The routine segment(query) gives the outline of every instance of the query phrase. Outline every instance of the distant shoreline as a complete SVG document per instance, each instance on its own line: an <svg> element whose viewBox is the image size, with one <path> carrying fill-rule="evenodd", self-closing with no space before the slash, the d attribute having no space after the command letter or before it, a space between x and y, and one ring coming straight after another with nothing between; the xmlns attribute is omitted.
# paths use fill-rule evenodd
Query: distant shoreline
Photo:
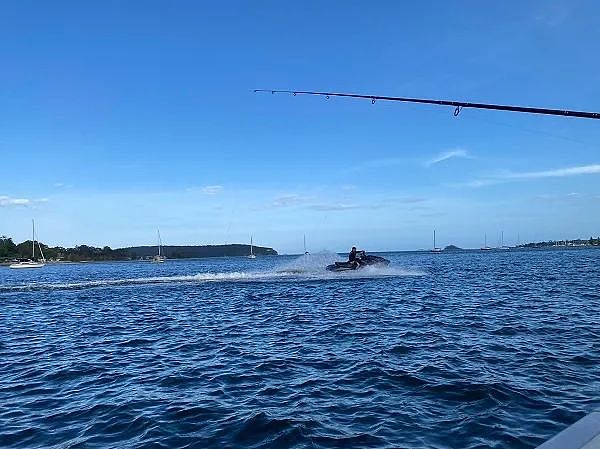
<svg viewBox="0 0 600 449"><path fill-rule="evenodd" d="M151 264L153 259L123 259L121 260L80 260L76 261L62 260L46 260L45 265L64 265L87 264L119 263L136 263ZM242 255L240 256L216 256L200 257L178 258L167 258L164 262L199 260L216 259L245 258L248 256ZM16 261L0 261L0 267L4 266L7 267ZM262 255L261 258L266 257L275 257L294 256L292 255L283 255L278 254L274 255Z"/></svg>
<svg viewBox="0 0 600 449"><path fill-rule="evenodd" d="M540 247L525 247L523 246L507 247L507 249L503 249L495 247L490 247L489 250L483 251L479 248L460 248L448 250L444 249L440 252L447 253L452 253L479 252L484 253L488 252L495 253L501 253L513 251L553 250L577 250L595 248L600 248L600 246L592 245L586 246L570 246ZM390 250L384 251L380 250L374 251L365 251L369 254L380 254L403 253L431 253L431 249L423 248L410 250ZM297 257L305 255L302 253L291 253L289 254L280 254L280 256L295 256ZM347 256L347 252L330 252L331 254L335 254L341 256ZM320 252L314 251L312 255L320 254Z"/></svg>
<svg viewBox="0 0 600 449"><path fill-rule="evenodd" d="M575 244L571 245L551 244L547 242L540 243L530 243L517 246L501 248L492 247L485 251L480 248L459 248L455 246L443 248L442 253L458 253L467 252L498 253L514 251L537 251L544 250L549 251L572 250L578 250L596 248L600 248L600 244ZM163 249L172 248L211 249L210 254L197 256L187 256L180 254L174 257L167 255L167 260L187 260L222 259L236 257L246 257L249 253L249 245L237 244L225 245L179 246L163 247ZM120 258L81 258L76 260L47 258L46 263L51 265L85 263L128 262L137 262L150 263L152 257L156 251L156 247L148 246L144 247L133 247L110 250L117 252L133 250L142 250L143 255L135 257L130 255ZM260 257L273 256L299 257L304 255L303 253L293 254L280 254L271 248L263 247L253 247L254 253ZM431 249L421 248L422 249L407 250L368 251L372 254L409 253L430 253ZM28 258L19 256L11 258L3 257L0 261L0 266L8 266L20 258ZM236 248L235 254L219 254L225 247ZM344 257L347 253L343 251L331 253ZM32 247L30 241L18 245L25 245L28 249ZM44 252L52 248L42 245ZM94 248L85 246L85 248ZM134 251L135 254L140 254Z"/></svg>
<svg viewBox="0 0 600 449"><path fill-rule="evenodd" d="M80 245L72 248L56 247L50 247L42 243L36 243L35 251L37 258L44 258L50 262L128 261L153 258L158 252L158 246L138 246L113 249L107 246L101 248L85 245ZM258 246L252 246L245 244L229 244L225 245L195 245L161 246L161 255L169 259L179 259L247 256L252 252L257 256L279 255L277 251L270 247ZM15 245L10 237L0 237L0 263L12 262L21 259L28 259L32 257L32 240L26 241Z"/></svg>

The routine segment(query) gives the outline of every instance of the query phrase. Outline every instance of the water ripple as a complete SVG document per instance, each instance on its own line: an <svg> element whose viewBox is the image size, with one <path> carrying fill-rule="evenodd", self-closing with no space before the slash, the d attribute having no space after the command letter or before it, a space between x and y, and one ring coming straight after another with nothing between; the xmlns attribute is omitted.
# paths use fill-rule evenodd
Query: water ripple
<svg viewBox="0 0 600 449"><path fill-rule="evenodd" d="M184 261L169 261L159 267L147 263L50 266L36 274L0 269L0 442L3 447L266 447L324 448L345 447L532 448L598 406L600 386L600 349L598 328L600 277L597 250L440 254L393 254L390 269L338 276L322 269L330 255L316 257Z"/></svg>

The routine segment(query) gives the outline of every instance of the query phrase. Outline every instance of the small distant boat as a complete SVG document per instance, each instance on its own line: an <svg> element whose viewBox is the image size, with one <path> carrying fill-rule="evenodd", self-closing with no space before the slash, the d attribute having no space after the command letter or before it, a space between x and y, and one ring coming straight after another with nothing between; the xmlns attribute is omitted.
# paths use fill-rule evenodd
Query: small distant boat
<svg viewBox="0 0 600 449"><path fill-rule="evenodd" d="M503 250L510 250L511 248L507 246L504 245L503 234L503 230L501 233L501 242L499 247L498 248L498 249Z"/></svg>
<svg viewBox="0 0 600 449"><path fill-rule="evenodd" d="M255 259L256 257L253 252L253 239L251 235L250 249L250 253L247 257L250 259Z"/></svg>
<svg viewBox="0 0 600 449"><path fill-rule="evenodd" d="M309 255L309 252L307 251L306 242L306 237L304 234L303 238L304 248L304 255Z"/></svg>
<svg viewBox="0 0 600 449"><path fill-rule="evenodd" d="M433 234L433 247L430 251L430 252L435 253L439 253L443 251L443 249L436 246L436 232L434 229Z"/></svg>
<svg viewBox="0 0 600 449"><path fill-rule="evenodd" d="M162 242L160 234L160 231L157 227L158 239L158 254L153 257L151 261L154 263L161 263L165 262L166 258L162 253Z"/></svg>
<svg viewBox="0 0 600 449"><path fill-rule="evenodd" d="M493 249L491 247L487 246L487 235L485 232L484 237L484 246L479 249L484 250L489 250Z"/></svg>
<svg viewBox="0 0 600 449"><path fill-rule="evenodd" d="M45 259L41 247L37 241L38 246L41 256L41 262L35 260L35 247L36 241L35 228L35 224L32 218L32 259L20 260L19 262L9 265L9 268L14 269L40 268L45 266Z"/></svg>

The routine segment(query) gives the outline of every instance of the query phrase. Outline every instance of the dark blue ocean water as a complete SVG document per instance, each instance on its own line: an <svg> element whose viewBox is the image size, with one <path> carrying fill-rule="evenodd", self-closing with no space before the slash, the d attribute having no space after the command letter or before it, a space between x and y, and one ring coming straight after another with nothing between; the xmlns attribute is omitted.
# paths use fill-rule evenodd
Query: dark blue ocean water
<svg viewBox="0 0 600 449"><path fill-rule="evenodd" d="M10 270L0 266L0 447L279 447L532 448L600 405L600 250L584 250L390 254L391 268L343 275L328 273L322 269L332 256L211 259L167 262L161 265L140 262L50 265L40 270Z"/></svg>

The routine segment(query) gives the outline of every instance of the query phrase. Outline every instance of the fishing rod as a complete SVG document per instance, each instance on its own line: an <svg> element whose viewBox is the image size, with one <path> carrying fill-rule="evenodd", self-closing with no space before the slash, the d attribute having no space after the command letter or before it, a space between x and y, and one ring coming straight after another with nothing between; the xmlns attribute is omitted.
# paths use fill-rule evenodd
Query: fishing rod
<svg viewBox="0 0 600 449"><path fill-rule="evenodd" d="M555 109L529 107L468 102L441 100L400 97L385 96L330 92L306 91L274 90L262 89L255 89L254 93L288 94L297 95L304 95L323 96L328 99L331 97L343 97L365 99L371 100L373 105L377 100L413 103L430 104L455 107L454 116L458 116L463 108L469 108L495 110L537 114L596 119L600 119L600 112L590 112Z"/></svg>

